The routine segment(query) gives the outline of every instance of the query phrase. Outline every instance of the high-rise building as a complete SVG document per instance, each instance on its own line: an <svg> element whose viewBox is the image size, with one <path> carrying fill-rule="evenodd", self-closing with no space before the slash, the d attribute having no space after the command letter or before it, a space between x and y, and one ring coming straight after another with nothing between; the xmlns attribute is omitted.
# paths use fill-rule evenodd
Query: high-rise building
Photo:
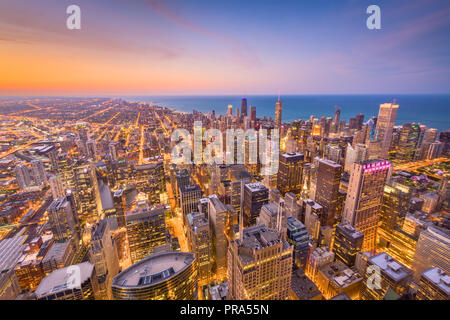
<svg viewBox="0 0 450 320"><path fill-rule="evenodd" d="M363 286L361 292L361 298L364 300L384 300L391 291L393 291L395 296L399 298L404 295L409 293L411 287L412 271L391 257L384 252L367 259L367 268L373 268L373 270L379 270L379 281L375 280L373 274L374 272L367 269L363 276L364 276Z"/></svg>
<svg viewBox="0 0 450 320"><path fill-rule="evenodd" d="M316 283L317 276L320 268L334 261L335 254L327 247L318 247L309 254L307 265L305 270L305 274L315 283Z"/></svg>
<svg viewBox="0 0 450 320"><path fill-rule="evenodd" d="M73 168L73 175L75 190L75 197L80 218L85 221L97 223L102 213L102 207L96 171L94 164L91 161L90 163L77 166Z"/></svg>
<svg viewBox="0 0 450 320"><path fill-rule="evenodd" d="M398 151L397 152L396 158L400 160L409 161L413 160L417 151L417 147L421 129L418 124L413 124L407 123L403 124L400 135Z"/></svg>
<svg viewBox="0 0 450 320"><path fill-rule="evenodd" d="M34 293L37 300L94 300L98 298L98 284L94 265L89 262L82 262L82 263L56 270L51 273L43 279L37 288ZM78 279L74 274L79 275Z"/></svg>
<svg viewBox="0 0 450 320"><path fill-rule="evenodd" d="M259 215L261 208L264 204L268 203L269 189L260 182L251 183L245 184L244 189L244 197L243 201L244 213L244 226L251 226L256 223L256 219Z"/></svg>
<svg viewBox="0 0 450 320"><path fill-rule="evenodd" d="M364 235L349 224L341 224L336 227L335 234L333 249L335 253L336 259L344 263L347 267L353 268L355 264L356 256L362 249Z"/></svg>
<svg viewBox="0 0 450 320"><path fill-rule="evenodd" d="M119 189L114 192L113 197L113 202L115 210L115 214L114 215L116 218L118 227L121 228L126 226L125 217L125 213L127 210L126 198L124 190L120 189Z"/></svg>
<svg viewBox="0 0 450 320"><path fill-rule="evenodd" d="M352 164L351 173L344 210L343 221L351 225L364 234L363 251L375 251L376 245L376 234L384 190L385 183L390 169L390 162L387 160L369 160Z"/></svg>
<svg viewBox="0 0 450 320"><path fill-rule="evenodd" d="M181 186L180 189L180 200L183 217L183 221L186 222L185 217L189 213L197 211L199 201L202 197L202 190L199 185L193 184L195 185Z"/></svg>
<svg viewBox="0 0 450 320"><path fill-rule="evenodd" d="M309 252L309 241L310 239L308 233L304 224L297 219L293 217L287 217L287 240L293 247L293 261L295 265L299 268L304 270L306 266L307 261Z"/></svg>
<svg viewBox="0 0 450 320"><path fill-rule="evenodd" d="M134 166L134 183L136 184L136 188L138 192L142 192L146 194L148 199L152 205L161 203L161 197L166 191L166 183L165 176L164 165L162 161L158 162Z"/></svg>
<svg viewBox="0 0 450 320"><path fill-rule="evenodd" d="M118 149L117 151L118 143L116 142L112 142L108 144L109 152L110 156L113 161L117 161L118 159Z"/></svg>
<svg viewBox="0 0 450 320"><path fill-rule="evenodd" d="M247 99L245 98L243 98L241 104L241 116L244 117L248 115L247 112Z"/></svg>
<svg viewBox="0 0 450 320"><path fill-rule="evenodd" d="M391 103L380 104L380 107L376 125L375 135L377 140L381 142L381 151L379 155L382 159L388 159L388 154L392 139L392 134L399 105Z"/></svg>
<svg viewBox="0 0 450 320"><path fill-rule="evenodd" d="M48 208L48 215L49 221L55 240L63 242L73 239L77 242L78 236L76 231L77 219L76 214L73 210L71 203L67 197L63 197L55 199Z"/></svg>
<svg viewBox="0 0 450 320"><path fill-rule="evenodd" d="M276 103L275 114L275 128L281 129L282 117L282 112L283 106L282 102L278 99Z"/></svg>
<svg viewBox="0 0 450 320"><path fill-rule="evenodd" d="M16 178L18 184L20 189L23 190L27 188L31 185L31 179L29 169L24 165L17 165L14 170Z"/></svg>
<svg viewBox="0 0 450 320"><path fill-rule="evenodd" d="M289 298L289 293L291 281L293 248L284 240L281 237L277 231L270 229L263 225L259 225L243 229L239 239L233 240L230 244L228 255L228 282L229 286L228 295L229 299L236 300L284 300Z"/></svg>
<svg viewBox="0 0 450 320"><path fill-rule="evenodd" d="M198 295L198 273L194 253L176 252L161 252L163 253L153 254L133 265L116 276L113 281L112 290L114 299L119 300L196 300Z"/></svg>
<svg viewBox="0 0 450 320"><path fill-rule="evenodd" d="M53 198L54 199L55 199L66 196L65 195L65 190L61 176L60 174L50 177L49 182Z"/></svg>
<svg viewBox="0 0 450 320"><path fill-rule="evenodd" d="M48 182L47 177L43 163L41 160L36 159L31 161L31 170L33 178L35 185L39 186L43 184L47 185Z"/></svg>
<svg viewBox="0 0 450 320"><path fill-rule="evenodd" d="M211 243L212 238L210 230L210 226L208 217L205 213L197 212L193 212L187 215L188 225L188 242L190 247L190 251L194 253L197 264L198 272L198 278L200 285L205 284L210 282L212 278L212 263L213 253Z"/></svg>
<svg viewBox="0 0 450 320"><path fill-rule="evenodd" d="M333 121L333 126L334 130L333 131L334 133L338 133L340 128L340 112L341 108L337 106L336 105Z"/></svg>
<svg viewBox="0 0 450 320"><path fill-rule="evenodd" d="M342 166L330 160L321 159L318 163L317 178L315 198L315 201L323 207L323 211L321 217L321 226L332 226L338 216L338 196L341 176L342 170Z"/></svg>
<svg viewBox="0 0 450 320"><path fill-rule="evenodd" d="M224 204L214 195L211 195L213 196L208 197L208 215L213 237L212 237L214 257L214 266L215 272L218 278L222 279L226 278L227 262L227 258L228 242L225 233L226 228L228 211Z"/></svg>
<svg viewBox="0 0 450 320"><path fill-rule="evenodd" d="M419 281L421 274L425 271L433 267L439 267L444 273L450 274L450 232L446 229L433 226L429 226L427 229L421 232L418 240L412 265L412 268L414 272L414 280Z"/></svg>
<svg viewBox="0 0 450 320"><path fill-rule="evenodd" d="M351 167L353 163L367 160L368 154L368 150L366 145L364 144L356 144L354 148L353 149L352 145L348 144L347 146L345 159L345 163L344 170L348 172L350 172Z"/></svg>
<svg viewBox="0 0 450 320"><path fill-rule="evenodd" d="M94 160L98 159L97 158L97 149L96 142L93 140L88 140L86 143L86 145L88 157Z"/></svg>
<svg viewBox="0 0 450 320"><path fill-rule="evenodd" d="M89 261L95 266L96 274L99 286L97 299L106 300L112 300L112 295L111 288L113 277L119 272L119 262L116 248L112 239L109 226L106 220L102 220L92 228L92 233L89 251Z"/></svg>
<svg viewBox="0 0 450 320"><path fill-rule="evenodd" d="M256 106L251 106L250 109L250 121L257 123L256 122Z"/></svg>
<svg viewBox="0 0 450 320"><path fill-rule="evenodd" d="M445 272L438 267L434 267L425 271L422 273L418 284L418 288L416 298L418 300L450 300L450 276Z"/></svg>
<svg viewBox="0 0 450 320"><path fill-rule="evenodd" d="M164 206L161 205L150 207L146 205L141 205L134 210L126 213L126 223L127 235L132 263L136 263L145 258L153 252L153 248L167 243L165 218L164 211Z"/></svg>
<svg viewBox="0 0 450 320"><path fill-rule="evenodd" d="M304 159L304 155L296 152L280 154L279 161L279 169L277 175L277 185L278 189L284 197L286 192L291 192L300 195L302 187L301 183L302 179L302 166Z"/></svg>

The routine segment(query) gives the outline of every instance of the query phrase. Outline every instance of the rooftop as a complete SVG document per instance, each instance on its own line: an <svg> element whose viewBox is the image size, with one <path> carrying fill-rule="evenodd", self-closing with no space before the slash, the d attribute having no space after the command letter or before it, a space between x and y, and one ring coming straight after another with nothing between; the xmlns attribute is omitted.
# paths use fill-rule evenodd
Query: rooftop
<svg viewBox="0 0 450 320"><path fill-rule="evenodd" d="M82 284L91 277L94 271L94 265L89 262L84 262L79 264L55 270L43 279L36 290L35 293L38 298L63 291L69 288L69 281L72 274L71 268L78 267L80 271L80 278Z"/></svg>
<svg viewBox="0 0 450 320"><path fill-rule="evenodd" d="M251 183L245 184L245 187L249 189L251 192L255 192L263 190L268 190L266 186L263 183L259 182L253 182L255 183Z"/></svg>
<svg viewBox="0 0 450 320"><path fill-rule="evenodd" d="M445 273L444 271L437 267L434 267L423 272L422 275L424 277L435 284L436 285L448 295L450 295L450 276Z"/></svg>
<svg viewBox="0 0 450 320"><path fill-rule="evenodd" d="M192 253L182 252L162 252L164 253L153 254L146 258L131 266L116 276L113 281L113 286L126 287L139 287L150 286L168 279L181 272L194 262L194 256Z"/></svg>
<svg viewBox="0 0 450 320"><path fill-rule="evenodd" d="M398 282L409 276L411 274L411 270L407 268L400 263L393 259L391 256L384 252L383 252L370 258L369 257L369 261L376 265L380 267L380 269L386 273L389 277Z"/></svg>

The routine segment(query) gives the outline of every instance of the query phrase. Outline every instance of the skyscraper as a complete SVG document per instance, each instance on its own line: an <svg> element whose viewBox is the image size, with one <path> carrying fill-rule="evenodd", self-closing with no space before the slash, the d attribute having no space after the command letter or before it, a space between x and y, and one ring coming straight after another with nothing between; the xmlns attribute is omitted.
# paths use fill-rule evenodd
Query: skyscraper
<svg viewBox="0 0 450 320"><path fill-rule="evenodd" d="M165 218L164 211L164 206L158 206L150 207L145 205L139 207L132 211L127 212L126 217L126 223L127 235L132 263L137 263L153 252L153 248L167 243Z"/></svg>
<svg viewBox="0 0 450 320"><path fill-rule="evenodd" d="M55 199L48 208L48 215L49 221L54 237L56 241L68 241L72 239L76 242L78 239L76 232L76 226L77 222L76 213L74 212L70 202L67 197L63 197Z"/></svg>
<svg viewBox="0 0 450 320"><path fill-rule="evenodd" d="M250 119L252 122L256 122L256 106L251 106L250 109Z"/></svg>
<svg viewBox="0 0 450 320"><path fill-rule="evenodd" d="M52 193L53 199L56 199L65 196L65 188L64 188L62 180L61 175L57 174L59 175L57 175L50 177L49 182Z"/></svg>
<svg viewBox="0 0 450 320"><path fill-rule="evenodd" d="M301 184L302 178L302 166L304 159L304 155L296 152L280 154L279 161L279 169L277 175L277 185L278 189L284 197L287 192L291 192L299 196L302 188Z"/></svg>
<svg viewBox="0 0 450 320"><path fill-rule="evenodd" d="M419 281L422 273L427 270L433 267L439 267L444 273L450 274L450 232L446 229L433 226L429 226L427 229L421 232L417 244L412 266L414 273L414 280Z"/></svg>
<svg viewBox="0 0 450 320"><path fill-rule="evenodd" d="M265 204L268 203L269 189L260 182L253 183L245 184L244 189L244 197L243 201L244 213L244 226L251 226L256 223L256 219L259 215L261 207Z"/></svg>
<svg viewBox="0 0 450 320"><path fill-rule="evenodd" d="M197 212L193 212L187 215L188 225L188 232L187 232L190 251L194 253L198 270L198 279L201 285L211 282L212 277L212 265L213 253L211 244L212 242L212 238L210 230L210 226L208 217L205 213Z"/></svg>
<svg viewBox="0 0 450 320"><path fill-rule="evenodd" d="M22 191L31 185L31 179L28 167L26 167L26 166L21 164L16 166L14 170L18 186Z"/></svg>
<svg viewBox="0 0 450 320"><path fill-rule="evenodd" d="M241 116L243 117L248 115L247 112L247 99L245 98L243 98L241 104Z"/></svg>
<svg viewBox="0 0 450 320"><path fill-rule="evenodd" d="M341 224L336 227L334 244L333 247L333 252L335 252L336 259L342 262L349 267L353 268L355 264L356 256L362 249L364 235L360 232L348 224Z"/></svg>
<svg viewBox="0 0 450 320"><path fill-rule="evenodd" d="M422 273L418 284L418 288L416 298L418 300L450 300L450 276L445 272L438 267L434 267L425 271Z"/></svg>
<svg viewBox="0 0 450 320"><path fill-rule="evenodd" d="M323 226L327 225L332 226L338 215L338 196L341 176L342 170L342 166L330 160L321 159L318 163L317 178L315 198L315 201L323 207L323 211L321 217L321 225Z"/></svg>
<svg viewBox="0 0 450 320"><path fill-rule="evenodd" d="M376 234L385 183L390 169L390 162L387 160L369 160L352 164L350 180L344 210L343 221L351 225L364 234L363 251L375 252L376 244Z"/></svg>
<svg viewBox="0 0 450 320"><path fill-rule="evenodd" d="M270 229L263 225L259 225L244 229L240 238L231 242L228 253L228 282L229 286L228 295L229 299L236 300L284 300L289 298L289 291L291 282L292 260L293 248L284 240L280 236L277 231Z"/></svg>
<svg viewBox="0 0 450 320"><path fill-rule="evenodd" d="M225 229L227 221L227 217L228 211L224 204L214 195L211 195L213 196L208 197L208 213L209 221L213 235L213 247L215 267L215 273L219 279L223 279L226 277L227 263L227 250L228 242L225 233Z"/></svg>
<svg viewBox="0 0 450 320"><path fill-rule="evenodd" d="M89 251L89 261L95 266L96 274L99 286L97 299L108 300L112 299L111 287L113 278L119 272L119 264L117 250L112 240L109 226L106 220L101 220L98 224L93 226Z"/></svg>
<svg viewBox="0 0 450 320"><path fill-rule="evenodd" d="M392 133L399 105L391 103L380 104L379 114L378 115L375 133L377 140L381 142L381 151L379 156L383 159L388 159L388 154L392 139Z"/></svg>
<svg viewBox="0 0 450 320"><path fill-rule="evenodd" d="M308 233L304 224L297 219L292 217L287 217L287 240L293 247L293 262L298 268L305 269L308 256L309 252L309 241L310 239Z"/></svg>
<svg viewBox="0 0 450 320"><path fill-rule="evenodd" d="M33 179L36 185L39 186L43 184L46 185L48 182L46 174L43 163L41 160L36 159L31 161L31 168Z"/></svg>
<svg viewBox="0 0 450 320"><path fill-rule="evenodd" d="M275 114L275 128L280 129L281 129L282 117L282 112L283 106L282 102L278 99L276 103Z"/></svg>

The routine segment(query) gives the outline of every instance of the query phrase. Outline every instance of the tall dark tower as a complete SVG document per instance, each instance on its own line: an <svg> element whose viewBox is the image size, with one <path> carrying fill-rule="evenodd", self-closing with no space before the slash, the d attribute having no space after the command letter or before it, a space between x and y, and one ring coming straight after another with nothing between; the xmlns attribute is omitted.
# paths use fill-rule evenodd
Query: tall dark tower
<svg viewBox="0 0 450 320"><path fill-rule="evenodd" d="M340 112L341 108L337 106L335 106L335 110L333 122L334 128L334 132L339 132L340 120Z"/></svg>
<svg viewBox="0 0 450 320"><path fill-rule="evenodd" d="M275 114L275 128L281 129L282 117L282 103L280 100L280 98L279 97L276 103Z"/></svg>
<svg viewBox="0 0 450 320"><path fill-rule="evenodd" d="M242 99L241 110L241 116L243 117L248 115L247 112L247 99L245 98Z"/></svg>

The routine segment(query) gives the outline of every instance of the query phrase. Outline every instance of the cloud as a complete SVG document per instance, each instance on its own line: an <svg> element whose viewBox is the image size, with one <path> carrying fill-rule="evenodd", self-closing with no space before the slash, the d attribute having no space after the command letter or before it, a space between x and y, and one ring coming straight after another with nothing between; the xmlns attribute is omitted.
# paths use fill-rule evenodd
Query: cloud
<svg viewBox="0 0 450 320"><path fill-rule="evenodd" d="M217 33L194 25L176 16L162 1L158 0L148 0L147 2L150 6L152 10L169 21L185 29L205 36L223 41L227 43L231 46L232 53L237 60L243 64L249 67L255 67L260 65L261 63L259 59L255 53L251 50L250 50L246 44L238 40L226 35Z"/></svg>

